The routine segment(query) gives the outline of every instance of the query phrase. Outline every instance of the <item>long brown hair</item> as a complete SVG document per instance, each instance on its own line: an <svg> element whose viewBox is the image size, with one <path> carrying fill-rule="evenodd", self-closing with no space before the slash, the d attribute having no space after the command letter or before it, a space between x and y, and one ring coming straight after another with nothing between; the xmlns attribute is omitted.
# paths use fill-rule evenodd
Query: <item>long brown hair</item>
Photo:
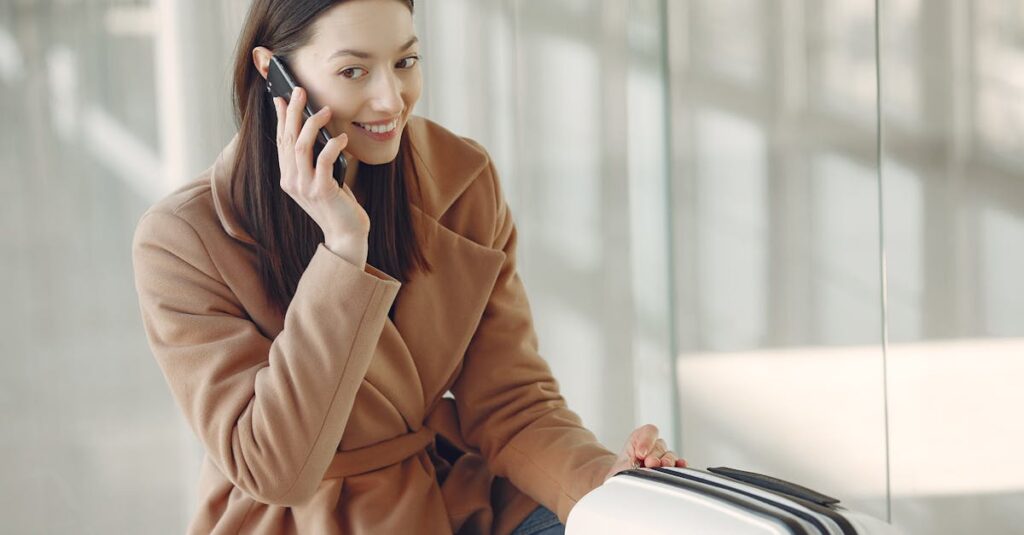
<svg viewBox="0 0 1024 535"><path fill-rule="evenodd" d="M324 11L346 0L252 0L236 49L233 82L233 102L239 137L230 197L238 200L237 188L241 188L241 218L256 243L259 273L271 303L284 312L294 295L300 278L324 236L321 229L308 215L280 186L280 172L276 143L276 112L262 76L252 62L251 51L258 46L265 46L287 62L295 51L309 42L313 34L313 24ZM368 263L403 282L409 280L416 269L431 271L413 228L404 167L411 156L407 134L403 132L397 157L391 162L379 165L359 164L357 184L364 195L364 207L371 221L368 243ZM412 12L414 0L401 0ZM419 193L418 177L413 172L412 181Z"/></svg>

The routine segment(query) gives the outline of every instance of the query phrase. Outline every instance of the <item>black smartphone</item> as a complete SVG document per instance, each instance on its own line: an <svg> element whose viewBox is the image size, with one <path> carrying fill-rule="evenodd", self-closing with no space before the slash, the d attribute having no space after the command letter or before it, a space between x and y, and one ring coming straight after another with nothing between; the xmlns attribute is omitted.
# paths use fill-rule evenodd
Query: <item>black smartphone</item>
<svg viewBox="0 0 1024 535"><path fill-rule="evenodd" d="M267 90L272 99L276 97L283 97L285 101L289 103L292 92L298 85L295 78L282 60L276 56L271 56L267 81ZM347 162L343 154L339 154L338 159L334 164L333 175L338 184L342 187L347 167ZM320 128L314 148L314 169L316 160L328 141L333 137L325 128ZM304 111L304 120L316 113L307 92L307 98Z"/></svg>

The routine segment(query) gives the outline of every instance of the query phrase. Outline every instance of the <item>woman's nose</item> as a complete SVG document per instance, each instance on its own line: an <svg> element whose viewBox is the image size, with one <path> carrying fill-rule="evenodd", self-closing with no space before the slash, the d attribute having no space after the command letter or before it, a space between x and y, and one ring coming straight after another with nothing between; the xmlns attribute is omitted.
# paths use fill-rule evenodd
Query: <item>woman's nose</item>
<svg viewBox="0 0 1024 535"><path fill-rule="evenodd" d="M400 80L392 73L379 78L371 96L372 107L377 111L392 114L397 114L402 111L404 105L401 93L402 86Z"/></svg>

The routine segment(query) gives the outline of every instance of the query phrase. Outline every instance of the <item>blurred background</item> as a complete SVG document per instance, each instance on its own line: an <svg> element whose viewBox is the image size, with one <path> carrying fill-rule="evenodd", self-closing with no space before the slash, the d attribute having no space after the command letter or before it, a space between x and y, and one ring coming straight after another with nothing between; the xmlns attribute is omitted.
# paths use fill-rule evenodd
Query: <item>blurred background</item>
<svg viewBox="0 0 1024 535"><path fill-rule="evenodd" d="M695 467L725 465L765 472L817 488L913 534L1021 533L1024 517L1024 245L1024 0L436 0L417 4L426 88L416 112L483 143L495 160L521 233L520 262L541 344L569 403L610 449L618 450L633 427L651 421ZM207 168L233 133L228 66L248 2L240 0L0 0L0 281L0 420L0 514L9 533L182 533L193 513L201 448L178 412L145 340L133 285L129 242L140 214L154 201Z"/></svg>

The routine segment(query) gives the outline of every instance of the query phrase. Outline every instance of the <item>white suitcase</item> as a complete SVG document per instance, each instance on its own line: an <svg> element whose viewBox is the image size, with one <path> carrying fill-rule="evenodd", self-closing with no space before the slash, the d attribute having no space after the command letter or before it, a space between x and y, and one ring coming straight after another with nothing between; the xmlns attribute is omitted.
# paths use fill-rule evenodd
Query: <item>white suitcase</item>
<svg viewBox="0 0 1024 535"><path fill-rule="evenodd" d="M710 468L706 471L687 468L642 468L622 471L582 498L570 511L566 527L566 535L590 535L632 533L648 535L671 534L774 535L812 535L899 534L892 526L875 518L840 507L838 500L804 487L764 475L727 468Z"/></svg>

